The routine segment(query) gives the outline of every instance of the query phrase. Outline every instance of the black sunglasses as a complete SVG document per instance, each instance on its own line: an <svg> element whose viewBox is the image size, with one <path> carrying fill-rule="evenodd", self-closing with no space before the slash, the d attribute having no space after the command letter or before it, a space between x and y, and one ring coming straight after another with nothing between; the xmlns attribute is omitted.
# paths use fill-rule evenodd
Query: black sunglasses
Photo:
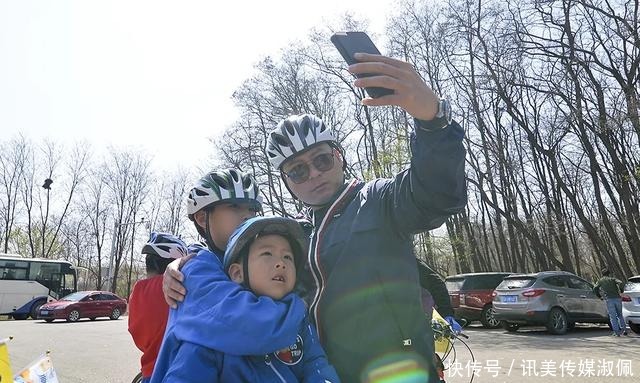
<svg viewBox="0 0 640 383"><path fill-rule="evenodd" d="M295 184L300 184L308 180L311 171L309 163L299 163L287 172L283 171L281 172ZM333 168L334 164L334 152L317 154L310 162L318 171L325 172Z"/></svg>

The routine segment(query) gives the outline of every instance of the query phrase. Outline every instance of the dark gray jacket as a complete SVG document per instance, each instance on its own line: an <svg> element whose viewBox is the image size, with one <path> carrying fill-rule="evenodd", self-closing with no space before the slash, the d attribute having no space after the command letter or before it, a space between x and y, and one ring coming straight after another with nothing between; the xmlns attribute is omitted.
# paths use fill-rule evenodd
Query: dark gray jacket
<svg viewBox="0 0 640 383"><path fill-rule="evenodd" d="M416 356L422 359L433 378L433 334L421 306L419 281L412 241L412 234L440 227L447 217L462 210L467 200L464 169L463 129L455 122L446 128L432 133L418 128L411 141L412 155L410 168L397 174L394 179L377 179L366 183L356 180L350 181L330 207L315 212L313 218L314 230L311 240L309 262L313 277L310 292L310 312L317 325L322 344L343 382L359 382L366 367L382 363L381 358L396 353L402 357Z"/></svg>

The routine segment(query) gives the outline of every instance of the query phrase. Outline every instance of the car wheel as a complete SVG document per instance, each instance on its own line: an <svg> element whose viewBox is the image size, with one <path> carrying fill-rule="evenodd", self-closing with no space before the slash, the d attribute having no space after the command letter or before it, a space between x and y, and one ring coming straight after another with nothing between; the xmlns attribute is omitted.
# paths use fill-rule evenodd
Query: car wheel
<svg viewBox="0 0 640 383"><path fill-rule="evenodd" d="M483 327L487 328L492 329L500 327L500 321L495 318L495 311L492 305L486 305L481 312L481 316L480 320L483 326Z"/></svg>
<svg viewBox="0 0 640 383"><path fill-rule="evenodd" d="M79 320L80 316L80 312L77 310L73 310L68 314L67 319L67 321L71 322L75 322Z"/></svg>
<svg viewBox="0 0 640 383"><path fill-rule="evenodd" d="M501 324L503 328L509 332L517 332L521 324L509 322L505 321L501 321Z"/></svg>
<svg viewBox="0 0 640 383"><path fill-rule="evenodd" d="M628 324L631 330L635 332L636 334L640 334L640 324L629 322Z"/></svg>
<svg viewBox="0 0 640 383"><path fill-rule="evenodd" d="M30 312L30 317L33 319L37 319L40 308L45 302L43 299L42 301L38 301L32 305Z"/></svg>
<svg viewBox="0 0 640 383"><path fill-rule="evenodd" d="M110 316L111 321L112 320L116 320L120 317L121 313L120 309L118 308L114 308Z"/></svg>
<svg viewBox="0 0 640 383"><path fill-rule="evenodd" d="M44 319L44 321L48 323L51 323L55 320L53 319Z"/></svg>
<svg viewBox="0 0 640 383"><path fill-rule="evenodd" d="M565 312L561 309L556 307L550 311L549 316L546 327L549 333L556 335L562 335L567 333L568 327L568 323L567 318Z"/></svg>

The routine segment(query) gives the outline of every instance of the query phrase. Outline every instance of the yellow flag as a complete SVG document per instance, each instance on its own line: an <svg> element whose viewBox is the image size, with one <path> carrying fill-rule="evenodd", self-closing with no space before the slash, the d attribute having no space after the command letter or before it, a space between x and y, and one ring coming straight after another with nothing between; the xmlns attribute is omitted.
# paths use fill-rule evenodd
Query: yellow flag
<svg viewBox="0 0 640 383"><path fill-rule="evenodd" d="M0 339L0 383L13 383L13 376L10 363L7 344L8 339Z"/></svg>
<svg viewBox="0 0 640 383"><path fill-rule="evenodd" d="M438 337L435 341L435 351L441 353L447 353L452 346L450 339L445 337ZM448 322L438 313L436 309L433 309L432 317L432 321L438 321L442 327L449 327Z"/></svg>

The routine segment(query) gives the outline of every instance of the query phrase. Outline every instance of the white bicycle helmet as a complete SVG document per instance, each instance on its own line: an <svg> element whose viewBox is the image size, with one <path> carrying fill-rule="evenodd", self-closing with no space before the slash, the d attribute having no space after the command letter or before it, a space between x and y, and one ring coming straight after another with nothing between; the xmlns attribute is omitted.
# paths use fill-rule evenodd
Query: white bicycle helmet
<svg viewBox="0 0 640 383"><path fill-rule="evenodd" d="M280 122L276 128L269 134L266 145L266 150L269 160L273 167L279 170L283 162L289 158L299 153L320 142L337 143L330 130L319 117L309 114L302 114L300 115L292 115Z"/></svg>
<svg viewBox="0 0 640 383"><path fill-rule="evenodd" d="M174 235L166 233L160 233L152 232L150 238L143 248L142 251L143 254L152 254L163 258L172 259L180 258L187 255L187 246L181 239Z"/></svg>
<svg viewBox="0 0 640 383"><path fill-rule="evenodd" d="M262 198L259 194L259 190L256 182L252 176L235 169L225 169L211 172L199 179L190 191L187 198L187 211L189 219L193 220L193 215L201 209L224 202L252 203L259 210L262 204Z"/></svg>

